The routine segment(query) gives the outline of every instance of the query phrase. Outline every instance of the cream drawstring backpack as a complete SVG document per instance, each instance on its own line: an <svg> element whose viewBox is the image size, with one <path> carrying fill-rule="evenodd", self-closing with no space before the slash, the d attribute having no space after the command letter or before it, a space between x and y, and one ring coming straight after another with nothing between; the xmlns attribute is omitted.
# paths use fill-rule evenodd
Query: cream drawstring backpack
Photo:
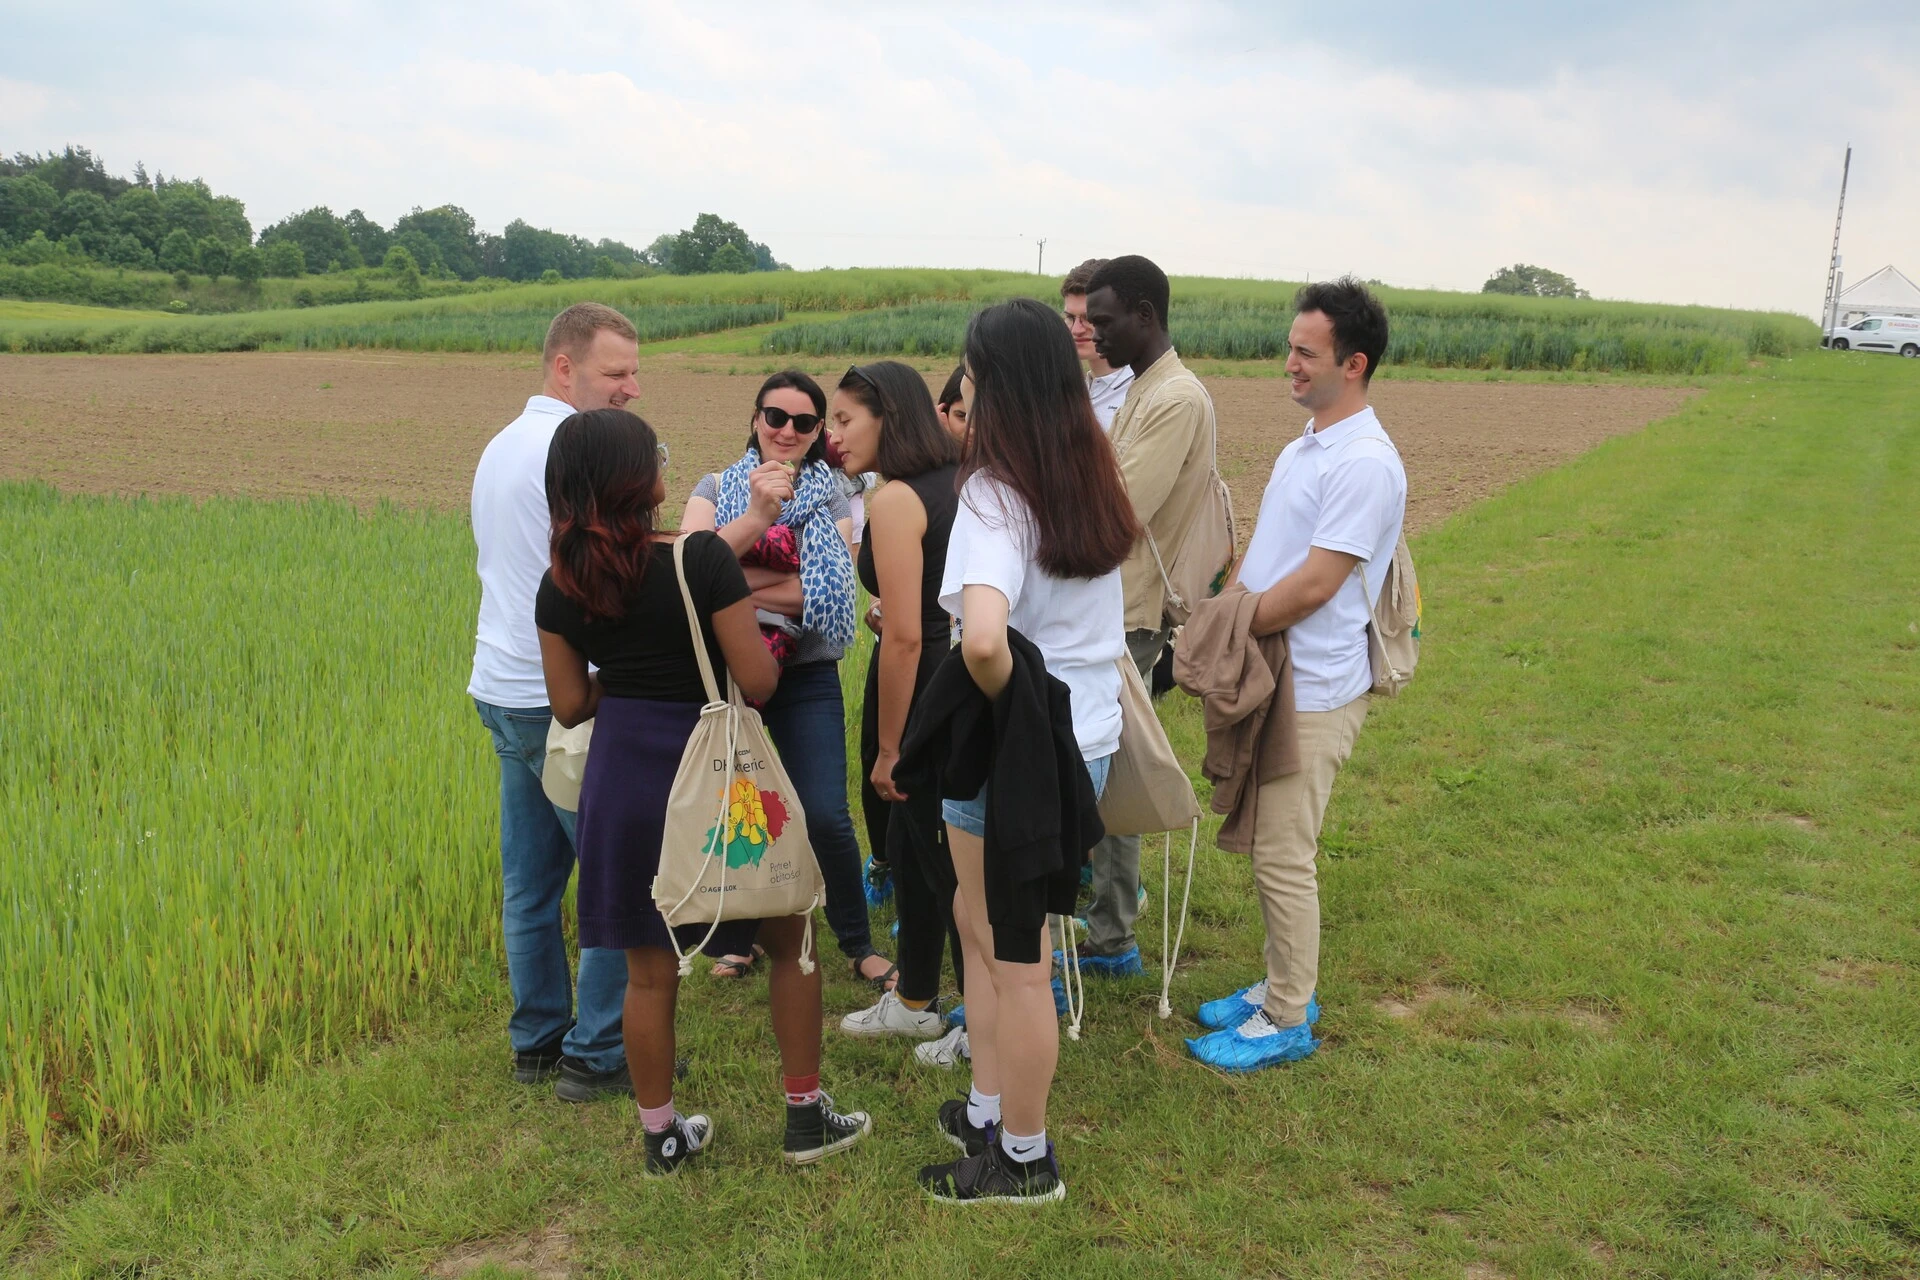
<svg viewBox="0 0 1920 1280"><path fill-rule="evenodd" d="M684 751L669 794L659 865L651 896L669 927L707 923L709 940L722 921L774 918L805 913L808 919L800 961L803 974L813 972L812 912L823 899L824 883L808 838L803 811L788 775L769 742L759 713L747 705L729 675L727 698L721 696L684 569L684 541L674 543L674 565L707 698ZM672 939L681 975L689 975L695 947L683 953Z"/></svg>
<svg viewBox="0 0 1920 1280"><path fill-rule="evenodd" d="M1108 835L1163 835L1162 978L1159 1017L1171 1017L1170 986L1184 932L1202 810L1191 781L1179 763L1155 711L1149 692L1130 656L1115 661L1121 677L1122 734L1098 808ZM1069 1037L1077 1040L1084 1009L1084 988L1073 943L1074 923L1066 918L1070 1020ZM1177 931L1171 926L1171 849L1181 829L1190 834L1186 876Z"/></svg>

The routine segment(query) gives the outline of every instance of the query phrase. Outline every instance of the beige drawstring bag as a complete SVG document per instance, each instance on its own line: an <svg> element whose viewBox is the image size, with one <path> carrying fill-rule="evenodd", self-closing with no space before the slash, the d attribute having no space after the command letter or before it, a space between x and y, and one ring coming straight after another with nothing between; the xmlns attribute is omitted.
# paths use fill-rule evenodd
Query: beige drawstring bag
<svg viewBox="0 0 1920 1280"><path fill-rule="evenodd" d="M1202 810L1191 781L1175 755L1144 682L1130 656L1115 661L1121 678L1122 733L1098 808L1108 835L1164 834L1162 898L1162 988L1158 1016L1171 1017L1170 984L1184 936ZM1084 1009L1084 993L1073 936L1075 925L1067 917L1067 984L1071 1016L1068 1037L1077 1040ZM1171 925L1171 849L1180 830L1189 832L1189 852L1177 933Z"/></svg>
<svg viewBox="0 0 1920 1280"><path fill-rule="evenodd" d="M747 705L729 675L727 699L722 698L684 571L684 538L674 544L673 561L707 698L685 749L670 790L658 869L651 893L669 928L690 924L709 924L708 940L722 921L766 919L805 913L809 920L799 963L803 973L813 972L812 913L822 900L824 883L808 838L803 810L787 773L770 744L759 713ZM694 948L681 953L676 939L673 944L682 976L690 973Z"/></svg>

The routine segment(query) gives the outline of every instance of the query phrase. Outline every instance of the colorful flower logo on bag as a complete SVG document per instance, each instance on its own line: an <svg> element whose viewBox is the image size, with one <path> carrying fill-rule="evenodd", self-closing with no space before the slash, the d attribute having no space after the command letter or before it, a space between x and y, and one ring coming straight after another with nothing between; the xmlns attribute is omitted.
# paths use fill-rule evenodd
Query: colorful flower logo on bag
<svg viewBox="0 0 1920 1280"><path fill-rule="evenodd" d="M723 834L718 826L707 832L707 852L715 852L716 842L725 855L726 867L734 869L749 866L758 866L772 842L780 837L789 819L789 814L778 793L758 790L747 778L736 778L724 795L728 805Z"/></svg>

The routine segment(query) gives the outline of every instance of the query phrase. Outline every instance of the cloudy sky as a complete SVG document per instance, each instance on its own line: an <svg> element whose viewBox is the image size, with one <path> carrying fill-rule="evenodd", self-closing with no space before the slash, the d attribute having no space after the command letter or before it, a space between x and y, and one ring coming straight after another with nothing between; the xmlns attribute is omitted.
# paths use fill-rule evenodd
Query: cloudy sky
<svg viewBox="0 0 1920 1280"><path fill-rule="evenodd" d="M641 245L709 210L738 221L795 266L904 265L1031 267L1041 236L1050 270L1096 255L1144 251L1175 273L1297 278L1350 271L1402 285L1473 289L1497 266L1520 260L1562 269L1600 296L1818 311L1844 145L1856 148L1843 252L1850 278L1892 262L1920 278L1920 13L1912 0L1838 6L1747 3L1478 4L1457 15L1433 4L1028 3L954 5L584 2L455 5L127 3L0 4L0 150L91 146L121 173L138 161L242 197L257 227L316 203L391 221L415 205L460 204L493 231L512 219Z"/></svg>

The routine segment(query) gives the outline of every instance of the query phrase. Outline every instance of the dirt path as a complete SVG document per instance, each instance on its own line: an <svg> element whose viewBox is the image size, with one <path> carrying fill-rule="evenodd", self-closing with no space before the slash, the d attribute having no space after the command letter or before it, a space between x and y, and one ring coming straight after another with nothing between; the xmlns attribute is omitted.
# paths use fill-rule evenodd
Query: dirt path
<svg viewBox="0 0 1920 1280"><path fill-rule="evenodd" d="M330 494L366 504L382 501L464 510L474 465L485 443L539 387L538 362L531 356L442 356L399 353L251 354L197 356L0 356L0 479L37 478L72 492L226 494L271 498ZM1410 527L1424 527L1510 484L1674 411L1690 393L1681 387L1394 381L1377 384L1372 397L1410 472ZM759 376L697 371L685 359L659 358L643 367L640 409L672 446L675 493L738 456ZM1209 381L1221 422L1221 461L1243 525L1250 527L1274 456L1304 421L1278 380L1224 377Z"/></svg>

